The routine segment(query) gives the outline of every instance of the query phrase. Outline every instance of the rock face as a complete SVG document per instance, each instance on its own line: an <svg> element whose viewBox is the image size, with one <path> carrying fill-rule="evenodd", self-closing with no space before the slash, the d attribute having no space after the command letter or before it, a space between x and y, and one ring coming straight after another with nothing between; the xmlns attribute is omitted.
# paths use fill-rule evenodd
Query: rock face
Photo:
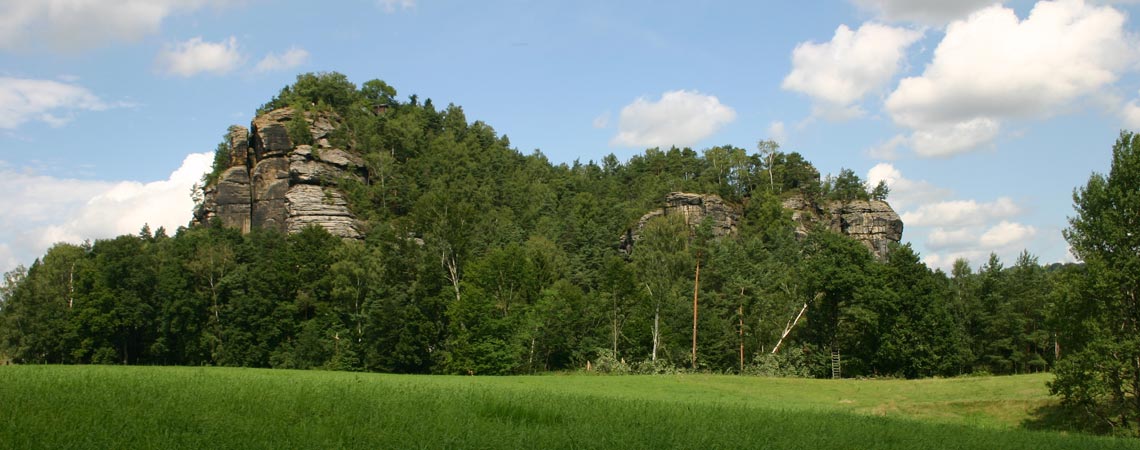
<svg viewBox="0 0 1140 450"><path fill-rule="evenodd" d="M889 244L901 242L903 223L901 219L888 203L876 200L832 201L822 207L798 195L786 199L783 203L783 207L792 211L792 218L797 226L796 231L797 237L804 237L814 228L820 226L851 237L864 244L878 259L884 259L889 252Z"/></svg>
<svg viewBox="0 0 1140 450"><path fill-rule="evenodd" d="M791 196L782 203L783 207L791 211L797 237L802 238L819 226L851 237L862 243L879 259L884 259L888 253L890 244L900 242L904 224L887 202L858 200L845 202L833 201L822 206L802 196ZM645 225L655 217L671 214L682 214L690 227L696 227L707 217L711 217L714 235L719 237L735 234L742 215L739 207L725 203L719 196L675 192L667 195L662 208L645 214L621 239L621 248L629 253Z"/></svg>
<svg viewBox="0 0 1140 450"><path fill-rule="evenodd" d="M226 226L238 228L244 233L255 227L275 229L279 231L293 233L309 225L317 225L342 238L357 238L361 236L355 220L337 183L346 177L359 177L363 161L345 150L332 147L328 138L338 122L332 113L309 112L297 114L290 108L282 108L260 115L253 120L250 129L234 125L229 130L231 153L230 166L221 173L216 184L203 188L203 198L195 214L195 223L204 224L217 217ZM295 144L289 134L289 123L294 120L304 120L314 145Z"/></svg>
<svg viewBox="0 0 1140 450"><path fill-rule="evenodd" d="M677 214L682 215L689 227L694 229L702 223L706 217L711 218L712 232L715 237L721 237L737 233L737 225L741 219L741 211L739 207L725 203L721 197L713 194L699 194L679 192L673 192L666 195L663 207L648 213L641 217L635 226L626 232L621 241L621 248L627 252L631 251L633 245L640 237L641 232L649 221L656 217Z"/></svg>

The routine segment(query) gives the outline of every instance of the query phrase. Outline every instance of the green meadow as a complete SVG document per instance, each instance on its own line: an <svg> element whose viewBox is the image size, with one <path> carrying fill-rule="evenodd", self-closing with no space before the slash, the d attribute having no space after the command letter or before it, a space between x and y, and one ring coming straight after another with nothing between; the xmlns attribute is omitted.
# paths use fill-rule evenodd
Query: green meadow
<svg viewBox="0 0 1140 450"><path fill-rule="evenodd" d="M1048 449L1140 448L1140 440L1048 430L1041 412L1055 404L1044 386L1050 375L905 380L827 380L777 379L714 375L626 376L557 375L500 377L414 376L337 372L218 368L87 366L0 366L0 447L17 449L58 448L642 448L914 449L919 448Z"/></svg>

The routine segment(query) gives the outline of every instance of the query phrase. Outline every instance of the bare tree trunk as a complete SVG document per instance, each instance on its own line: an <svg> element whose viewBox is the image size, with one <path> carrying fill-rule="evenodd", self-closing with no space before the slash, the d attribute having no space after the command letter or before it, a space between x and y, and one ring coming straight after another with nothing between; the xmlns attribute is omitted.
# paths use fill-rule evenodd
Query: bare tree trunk
<svg viewBox="0 0 1140 450"><path fill-rule="evenodd" d="M441 262L445 267L447 271L447 278L452 285L457 303L461 299L459 282L460 283L458 272L458 264L454 255L448 255L448 251L444 251L441 255Z"/></svg>
<svg viewBox="0 0 1140 450"><path fill-rule="evenodd" d="M72 263L69 271L68 292L68 309L72 309L73 305L74 297L74 270L76 264Z"/></svg>
<svg viewBox="0 0 1140 450"><path fill-rule="evenodd" d="M652 331L652 344L651 361L656 362L659 342L659 326L660 302L654 299L654 321ZM646 283L646 286L651 298L654 298L652 291L648 283Z"/></svg>
<svg viewBox="0 0 1140 450"><path fill-rule="evenodd" d="M692 342L691 365L692 369L696 369L697 348L698 330L698 308L699 286L700 262L700 252L698 252L697 257L694 283L693 304L693 319Z"/></svg>
<svg viewBox="0 0 1140 450"><path fill-rule="evenodd" d="M774 347L771 353L776 354L785 339L796 325L808 307L811 302L822 297L823 293L819 293L811 300L804 303L801 309L794 319L788 323L781 337Z"/></svg>
<svg viewBox="0 0 1140 450"><path fill-rule="evenodd" d="M612 320L612 348L614 359L618 358L617 348L619 331L618 326L617 297L616 289L611 292L613 301Z"/></svg>
<svg viewBox="0 0 1140 450"><path fill-rule="evenodd" d="M744 370L744 350L743 315L743 298L744 290L742 287L741 292L742 298L738 308L738 317L739 347L739 361L741 374Z"/></svg>

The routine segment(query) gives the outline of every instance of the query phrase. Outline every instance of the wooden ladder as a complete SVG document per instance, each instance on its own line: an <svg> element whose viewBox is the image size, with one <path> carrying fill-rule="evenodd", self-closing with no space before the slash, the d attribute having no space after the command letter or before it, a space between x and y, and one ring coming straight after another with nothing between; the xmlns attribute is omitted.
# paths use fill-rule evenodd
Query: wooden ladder
<svg viewBox="0 0 1140 450"><path fill-rule="evenodd" d="M841 378L841 358L840 353L838 349L832 349L831 358L831 362L832 378L837 379Z"/></svg>

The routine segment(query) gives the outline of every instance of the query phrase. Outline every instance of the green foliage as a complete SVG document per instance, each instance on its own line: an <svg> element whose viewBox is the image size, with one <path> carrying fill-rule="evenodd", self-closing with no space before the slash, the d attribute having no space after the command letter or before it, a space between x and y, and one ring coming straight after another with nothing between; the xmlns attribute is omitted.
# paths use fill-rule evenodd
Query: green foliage
<svg viewBox="0 0 1140 450"><path fill-rule="evenodd" d="M588 361L638 373L675 373L691 366L694 291L698 297L697 371L828 377L830 349L841 351L844 376L932 377L984 372L1000 374L1033 373L1053 368L1057 345L1076 354L1107 326L1082 299L1101 292L1110 282L1084 283L1086 266L1047 271L1028 253L1008 268L995 258L975 273L965 260L955 266L952 277L929 269L908 245L879 262L857 241L815 229L800 237L783 202L796 195L810 200L883 198L890 192L883 183L870 191L851 169L821 184L819 173L799 152L783 153L775 142L761 142L755 150L734 147L648 149L623 161L610 154L601 160L553 164L540 151L520 152L487 124L470 120L460 106L437 107L429 98L397 102L395 89L378 79L355 86L343 74L303 74L263 108L293 107L298 113L286 128L295 143L313 143L305 115L335 118L330 143L360 157L359 176L336 180L365 235L360 242L345 242L313 227L291 236L260 229L244 235L216 224L167 233L147 231L81 246L59 245L22 274L13 275L0 292L0 358L15 362L207 365L376 371L404 373L524 374L583 369ZM743 211L735 235L713 239L709 222L690 227L681 214L670 213L636 229L639 219L674 191L717 194ZM213 183L234 156L225 142L217 151ZM619 239L641 234L634 246L618 250ZM702 263L699 287L694 281L697 259Z"/></svg>
<svg viewBox="0 0 1140 450"><path fill-rule="evenodd" d="M201 180L203 186L211 186L215 185L224 171L230 167L232 156L232 149L227 135L217 146L215 150L210 172L206 173Z"/></svg>
<svg viewBox="0 0 1140 450"><path fill-rule="evenodd" d="M321 72L317 73L306 73L298 75L294 84L284 87L275 98L258 108L258 114L284 107L298 105L306 106L311 105L323 105L341 113L345 112L352 104L360 98L360 93L354 84L348 80L345 75L335 72Z"/></svg>
<svg viewBox="0 0 1140 450"><path fill-rule="evenodd" d="M306 118L307 112L305 107L299 103L293 105L294 117L286 123L286 131L293 145L311 145L315 142Z"/></svg>
<svg viewBox="0 0 1140 450"><path fill-rule="evenodd" d="M846 201L861 200L868 200L872 197L861 178L852 170L844 168L840 172L838 176L829 179L824 189L826 193L825 197L830 200Z"/></svg>
<svg viewBox="0 0 1140 450"><path fill-rule="evenodd" d="M818 358L813 358L800 347L793 347L776 354L766 353L757 354L751 362L744 369L743 374L766 377L792 377L807 378L812 376L813 372L819 365Z"/></svg>
<svg viewBox="0 0 1140 450"><path fill-rule="evenodd" d="M1067 352L1058 365L1057 378L1050 386L1054 393L1060 395L1065 403L1082 407L1092 416L1112 427L1116 432L1140 436L1140 237L1136 233L1140 208L1140 136L1123 131L1112 149L1111 167L1107 176L1095 172L1084 187L1077 188L1073 195L1076 216L1069 219L1070 227L1063 232L1074 253L1088 267L1082 288L1061 298L1073 303L1060 306L1071 320L1088 328L1089 332L1070 336L1060 346Z"/></svg>

